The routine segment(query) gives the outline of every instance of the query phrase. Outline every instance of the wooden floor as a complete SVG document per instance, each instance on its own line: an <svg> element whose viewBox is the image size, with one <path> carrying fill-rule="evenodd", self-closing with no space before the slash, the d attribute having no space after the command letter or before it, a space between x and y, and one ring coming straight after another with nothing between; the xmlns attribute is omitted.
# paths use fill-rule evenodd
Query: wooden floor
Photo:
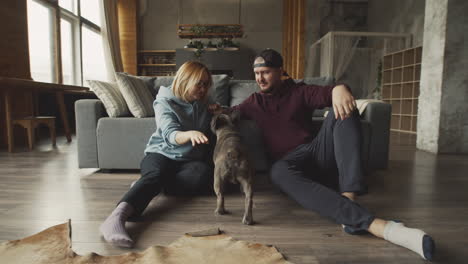
<svg viewBox="0 0 468 264"><path fill-rule="evenodd" d="M251 226L242 226L243 198L239 193L232 193L226 199L226 206L233 214L219 217L214 217L215 196L207 196L191 198L161 197L155 198L140 220L129 224L130 232L137 242L135 250L142 250L154 244L167 245L186 232L219 227L234 238L275 245L292 263L425 263L417 254L372 236L351 236L344 233L338 225L302 208L274 189L263 180L259 180L254 199L254 219L258 224ZM32 152L20 151L13 154L0 151L0 242L17 239L36 233L48 227L71 219L73 231L73 249L79 254L94 252L107 255L124 253L129 250L118 249L104 243L98 231L98 227L133 181L139 177L138 171L128 171L112 173L101 173L93 169L77 169L76 140L69 145L64 138L59 138L55 150L45 141ZM441 155L437 156L414 149L415 137L393 134L389 170L376 172L369 177L370 193L360 198L360 202L380 217L401 220L409 226L421 228L434 237L437 244L436 263L468 263L468 156Z"/></svg>

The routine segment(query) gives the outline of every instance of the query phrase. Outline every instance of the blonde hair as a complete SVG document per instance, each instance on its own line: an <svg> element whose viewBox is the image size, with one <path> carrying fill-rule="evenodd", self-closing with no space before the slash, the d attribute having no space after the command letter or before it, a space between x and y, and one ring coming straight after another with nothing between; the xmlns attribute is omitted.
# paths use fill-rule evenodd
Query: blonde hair
<svg viewBox="0 0 468 264"><path fill-rule="evenodd" d="M203 64L199 62L195 61L188 61L183 64L179 69L176 74L174 80L172 84L172 88L175 96L183 100L189 102L187 97L189 90L196 86L202 78L204 74L207 74L208 80L207 89L209 90L212 85L212 77L207 67ZM208 93L208 91L203 99L206 100Z"/></svg>

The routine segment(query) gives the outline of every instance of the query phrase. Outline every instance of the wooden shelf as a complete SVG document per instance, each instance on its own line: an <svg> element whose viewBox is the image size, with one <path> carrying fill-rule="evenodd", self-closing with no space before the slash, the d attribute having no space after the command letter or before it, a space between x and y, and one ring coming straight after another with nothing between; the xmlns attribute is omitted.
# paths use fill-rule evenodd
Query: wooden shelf
<svg viewBox="0 0 468 264"><path fill-rule="evenodd" d="M177 65L175 64L138 64L138 66L155 66L170 67L174 67Z"/></svg>
<svg viewBox="0 0 468 264"><path fill-rule="evenodd" d="M177 51L173 50L139 50L138 53L174 53Z"/></svg>
<svg viewBox="0 0 468 264"><path fill-rule="evenodd" d="M187 39L214 38L239 38L243 36L243 26L239 24L178 24L177 31L179 38Z"/></svg>
<svg viewBox="0 0 468 264"><path fill-rule="evenodd" d="M143 76L154 76L152 77L161 76L171 76L175 75L176 70L175 57L175 50L139 50L138 53L138 75Z"/></svg>
<svg viewBox="0 0 468 264"><path fill-rule="evenodd" d="M383 83L383 85L389 85L389 84L393 85L406 84L418 83L421 81L417 80L412 81L398 82L393 82Z"/></svg>
<svg viewBox="0 0 468 264"><path fill-rule="evenodd" d="M383 71L385 72L387 71L391 71L397 69L401 69L405 68L414 67L420 65L421 65L421 63L417 63L415 64L411 64L397 67L393 68L384 69Z"/></svg>
<svg viewBox="0 0 468 264"><path fill-rule="evenodd" d="M394 132L399 132L411 134L416 134L414 135L418 134L414 131L409 131L397 129L389 129Z"/></svg>
<svg viewBox="0 0 468 264"><path fill-rule="evenodd" d="M386 101L399 100L416 100L419 98L382 98L382 100Z"/></svg>
<svg viewBox="0 0 468 264"><path fill-rule="evenodd" d="M385 55L383 59L382 80L382 96L384 100L392 105L391 130L393 131L416 134L418 102L420 79L421 69L422 47L407 49Z"/></svg>
<svg viewBox="0 0 468 264"><path fill-rule="evenodd" d="M417 117L417 115L407 114L392 114L392 116L406 116L413 117Z"/></svg>

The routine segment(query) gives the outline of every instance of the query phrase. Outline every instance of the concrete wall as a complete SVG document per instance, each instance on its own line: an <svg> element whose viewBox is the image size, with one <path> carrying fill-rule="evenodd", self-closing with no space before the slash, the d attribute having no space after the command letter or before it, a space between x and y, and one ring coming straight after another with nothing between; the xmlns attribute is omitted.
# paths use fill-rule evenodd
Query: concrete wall
<svg viewBox="0 0 468 264"><path fill-rule="evenodd" d="M139 19L140 33L139 49L172 49L181 48L187 44L188 40L178 38L177 33L177 24L235 24L239 23L239 0L182 0L178 1L156 0L146 0L144 5L146 9ZM240 24L244 26L244 38L233 40L241 43L241 48L249 49L253 54L266 48L271 48L281 51L282 47L282 11L283 7L282 0L242 0L240 12L241 16ZM179 10L179 3L181 3L181 7Z"/></svg>
<svg viewBox="0 0 468 264"><path fill-rule="evenodd" d="M468 103L468 78L466 71L468 64L468 52L464 43L468 36L468 19L465 15L468 11L468 2L464 0L427 0L421 80L421 90L418 109L418 130L417 147L421 149L435 153L468 153Z"/></svg>
<svg viewBox="0 0 468 264"><path fill-rule="evenodd" d="M439 152L444 153L468 153L468 74L466 74L468 67L468 51L465 40L468 41L468 1L464 0L448 0L446 41L444 79L441 108L442 112L440 123L440 134L445 136L439 139Z"/></svg>
<svg viewBox="0 0 468 264"><path fill-rule="evenodd" d="M421 46L423 42L424 20L425 4L426 0L368 0L368 30L376 32L410 33L413 33L413 47Z"/></svg>

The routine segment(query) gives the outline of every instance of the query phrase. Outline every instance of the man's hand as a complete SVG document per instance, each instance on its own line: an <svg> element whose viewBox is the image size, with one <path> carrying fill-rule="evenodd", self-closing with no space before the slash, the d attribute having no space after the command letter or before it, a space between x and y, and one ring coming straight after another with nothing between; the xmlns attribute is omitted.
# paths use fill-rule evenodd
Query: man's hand
<svg viewBox="0 0 468 264"><path fill-rule="evenodd" d="M341 118L341 120L343 120L349 117L354 109L356 109L356 103L353 96L352 95L348 89L343 85L338 85L333 88L332 93L332 103L336 119Z"/></svg>
<svg viewBox="0 0 468 264"><path fill-rule="evenodd" d="M181 132L177 132L175 139L176 142L181 145L190 142L191 142L193 147L198 144L208 144L208 138L201 132L195 130L191 130L189 131Z"/></svg>

